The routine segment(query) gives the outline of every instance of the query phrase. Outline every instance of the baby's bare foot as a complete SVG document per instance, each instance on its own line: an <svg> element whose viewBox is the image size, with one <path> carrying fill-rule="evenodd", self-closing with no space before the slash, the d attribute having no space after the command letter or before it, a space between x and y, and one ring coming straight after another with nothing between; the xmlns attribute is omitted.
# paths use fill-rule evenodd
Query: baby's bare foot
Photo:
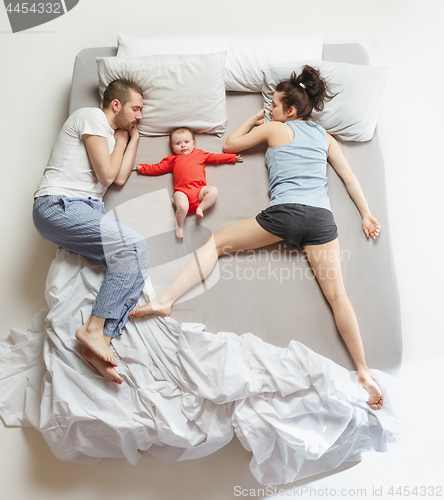
<svg viewBox="0 0 444 500"><path fill-rule="evenodd" d="M110 381L120 384L123 382L123 379L117 372L111 364L105 361L100 358L95 354L87 347L82 349L82 357L87 361L92 364L95 369L105 378Z"/></svg>
<svg viewBox="0 0 444 500"><path fill-rule="evenodd" d="M169 316L171 311L171 304L167 304L163 302L156 298L150 302L139 308L133 310L129 313L130 318L139 318L148 315L155 314L164 317Z"/></svg>
<svg viewBox="0 0 444 500"><path fill-rule="evenodd" d="M103 333L103 328L96 327L90 317L81 328L78 329L76 333L76 338L92 351L97 356L104 361L114 366L118 366L115 358Z"/></svg>
<svg viewBox="0 0 444 500"><path fill-rule="evenodd" d="M381 408L383 404L383 396L382 391L377 381L373 378L369 372L364 372L362 373L358 373L358 380L359 382L369 394L368 404L373 410L377 410Z"/></svg>
<svg viewBox="0 0 444 500"><path fill-rule="evenodd" d="M196 215L202 218L203 218L204 214L202 209L199 205L199 207L197 207L196 211Z"/></svg>
<svg viewBox="0 0 444 500"><path fill-rule="evenodd" d="M176 237L180 239L183 239L184 238L183 233L183 229L181 228L176 228L175 231Z"/></svg>

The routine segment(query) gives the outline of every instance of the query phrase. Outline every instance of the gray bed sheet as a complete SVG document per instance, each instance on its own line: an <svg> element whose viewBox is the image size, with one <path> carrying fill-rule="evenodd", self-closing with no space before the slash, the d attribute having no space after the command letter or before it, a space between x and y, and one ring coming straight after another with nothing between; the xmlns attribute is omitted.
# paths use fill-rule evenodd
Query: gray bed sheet
<svg viewBox="0 0 444 500"><path fill-rule="evenodd" d="M354 365L335 326L331 310L310 270L302 251L282 242L260 250L239 254L236 258L225 256L219 261L220 277L215 285L196 297L173 307L172 317L181 322L197 322L205 324L208 331L231 331L240 334L251 332L268 342L284 347L293 339L349 369L354 369ZM361 219L341 180L329 165L328 170L329 193L341 244L343 272L347 291L356 313L361 330L369 366L393 374L397 374L402 358L402 338L399 296L391 246L386 196L385 169L380 140L377 129L372 140L364 143L341 142L341 146L364 191L372 212L381 224L381 233L377 241L366 240L361 228ZM148 240L148 253L152 269L165 262L188 254L200 246L205 236L235 221L254 216L268 206L268 181L264 158L265 146L243 152L244 164L207 166L207 183L219 187L219 196L215 205L207 211L201 221L194 214L187 217L184 243L178 241L172 233ZM76 57L70 101L70 113L82 106L99 106L98 82L95 56L116 56L116 47L84 49ZM226 137L249 117L262 107L262 95L257 93L227 93L228 126L223 138L197 134L195 147L212 152L220 152ZM173 194L173 175L144 176L133 173L123 187L111 186L106 193L105 202L108 211L140 196L165 188ZM323 60L368 65L368 55L360 44L324 45ZM144 138L140 140L136 163L156 163L170 153L168 137ZM152 209L145 214L148 219L163 215Z"/></svg>

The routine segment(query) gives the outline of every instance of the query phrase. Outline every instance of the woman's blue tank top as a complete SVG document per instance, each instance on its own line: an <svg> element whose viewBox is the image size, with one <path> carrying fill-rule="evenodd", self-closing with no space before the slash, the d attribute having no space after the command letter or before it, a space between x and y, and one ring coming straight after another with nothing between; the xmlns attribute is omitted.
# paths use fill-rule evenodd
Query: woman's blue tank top
<svg viewBox="0 0 444 500"><path fill-rule="evenodd" d="M302 120L295 120L286 122L295 132L294 140L283 146L268 148L265 159L269 174L269 191L271 199L270 206L286 203L297 203L331 210L327 189L327 177L326 172L329 143L325 129L314 122Z"/></svg>

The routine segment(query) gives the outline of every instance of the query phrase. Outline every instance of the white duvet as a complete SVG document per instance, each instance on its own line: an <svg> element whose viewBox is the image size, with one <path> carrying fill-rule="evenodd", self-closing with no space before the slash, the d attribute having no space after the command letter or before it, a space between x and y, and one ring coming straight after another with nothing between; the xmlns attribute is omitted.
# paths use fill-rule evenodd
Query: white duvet
<svg viewBox="0 0 444 500"><path fill-rule="evenodd" d="M362 451L386 451L389 444L398 440L398 423L391 407L390 376L374 371L385 391L384 407L378 411L371 410L366 403L367 392L358 385L356 375L294 341L285 349L268 344L252 334L208 333L201 324L181 324L170 318L153 317L129 322L123 336L112 343L124 383L120 386L106 381L80 356L81 344L75 340L74 333L90 314L92 303L103 278L103 267L65 250L59 250L48 274L46 296L48 306L36 314L27 333L13 329L8 337L0 341L0 414L7 425L32 426L40 431L53 452L59 459L73 463L94 464L105 458L119 459L135 464L145 449L164 462L192 459L210 454L227 444L235 433L245 448L252 452L250 471L260 483L268 485L282 484L333 469L344 462L359 460ZM139 303L145 303L150 292L149 282Z"/></svg>

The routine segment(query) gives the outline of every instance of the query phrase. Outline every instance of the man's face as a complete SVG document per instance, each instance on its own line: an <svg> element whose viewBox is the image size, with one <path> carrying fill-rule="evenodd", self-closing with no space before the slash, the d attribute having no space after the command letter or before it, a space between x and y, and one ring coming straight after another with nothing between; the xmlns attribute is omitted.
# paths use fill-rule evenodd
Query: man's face
<svg viewBox="0 0 444 500"><path fill-rule="evenodd" d="M116 127L130 132L134 126L135 127L142 117L141 112L143 105L143 101L142 96L138 93L130 89L130 100L123 106L120 109L116 114L114 120Z"/></svg>

